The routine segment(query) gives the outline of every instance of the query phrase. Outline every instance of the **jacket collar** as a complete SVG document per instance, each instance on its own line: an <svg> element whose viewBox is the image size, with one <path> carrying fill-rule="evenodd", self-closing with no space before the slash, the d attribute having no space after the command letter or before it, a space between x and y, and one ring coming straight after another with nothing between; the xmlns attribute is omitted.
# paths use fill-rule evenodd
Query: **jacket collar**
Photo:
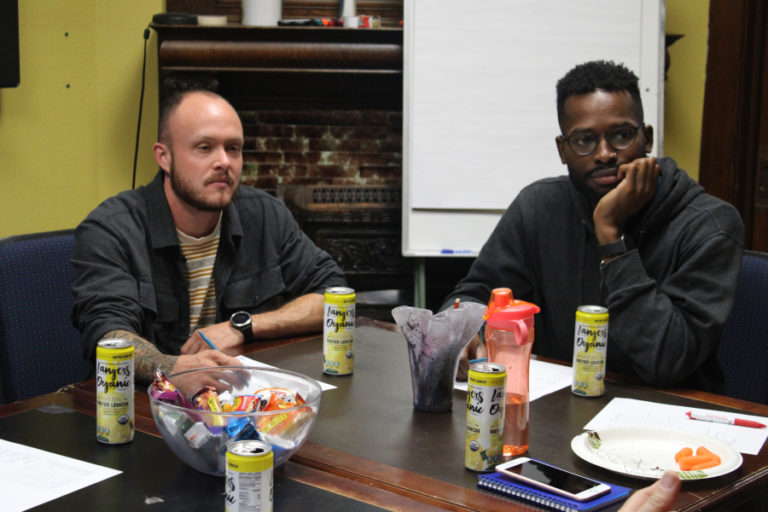
<svg viewBox="0 0 768 512"><path fill-rule="evenodd" d="M165 195L164 186L165 173L160 169L152 181L142 191L147 205L149 234L149 241L151 249L159 249L179 245L175 227L169 204ZM227 241L233 246L237 246L243 235L243 230L240 217L235 204L239 199L239 190L232 202L224 211L224 217L222 221L222 237L227 237Z"/></svg>

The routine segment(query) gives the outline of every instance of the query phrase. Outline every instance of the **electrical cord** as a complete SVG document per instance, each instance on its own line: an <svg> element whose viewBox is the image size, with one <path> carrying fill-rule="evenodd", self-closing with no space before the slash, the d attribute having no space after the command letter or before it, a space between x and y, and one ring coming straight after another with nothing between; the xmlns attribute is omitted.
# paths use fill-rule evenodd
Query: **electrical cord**
<svg viewBox="0 0 768 512"><path fill-rule="evenodd" d="M149 24L143 33L144 43L141 87L139 108L138 115L138 120L135 145L132 181L132 191L136 186L136 179L137 163L142 115L144 94L145 93L146 71L146 62L147 44L150 34Z"/></svg>

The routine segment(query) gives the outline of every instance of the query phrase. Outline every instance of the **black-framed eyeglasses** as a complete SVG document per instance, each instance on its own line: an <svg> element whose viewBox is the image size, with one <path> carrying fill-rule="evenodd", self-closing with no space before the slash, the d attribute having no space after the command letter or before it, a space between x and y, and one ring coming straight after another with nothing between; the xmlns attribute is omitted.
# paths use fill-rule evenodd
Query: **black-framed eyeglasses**
<svg viewBox="0 0 768 512"><path fill-rule="evenodd" d="M611 131L603 135L590 132L580 132L567 137L562 137L574 153L580 156L587 156L593 153L597 148L601 139L604 138L609 146L615 150L621 150L629 148L636 140L638 132L642 126L625 126Z"/></svg>

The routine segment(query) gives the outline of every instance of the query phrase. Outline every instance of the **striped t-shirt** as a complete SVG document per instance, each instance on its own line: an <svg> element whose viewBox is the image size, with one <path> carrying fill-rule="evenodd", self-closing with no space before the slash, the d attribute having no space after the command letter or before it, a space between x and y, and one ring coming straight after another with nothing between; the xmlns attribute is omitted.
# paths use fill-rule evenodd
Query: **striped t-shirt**
<svg viewBox="0 0 768 512"><path fill-rule="evenodd" d="M201 238L189 236L177 229L177 234L182 253L186 259L185 270L184 274L188 285L190 305L190 335L197 329L215 323L216 313L215 282L213 278L213 270L219 243L220 235L221 217L212 233Z"/></svg>

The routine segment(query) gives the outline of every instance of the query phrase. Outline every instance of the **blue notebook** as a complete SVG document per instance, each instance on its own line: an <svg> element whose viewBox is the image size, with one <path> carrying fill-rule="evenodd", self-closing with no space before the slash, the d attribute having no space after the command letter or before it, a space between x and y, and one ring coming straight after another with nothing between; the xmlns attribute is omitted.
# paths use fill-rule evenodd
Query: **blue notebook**
<svg viewBox="0 0 768 512"><path fill-rule="evenodd" d="M511 479L498 472L478 475L478 487L537 505L564 512L589 511L597 510L626 499L631 492L630 488L609 484L611 490L606 494L592 500L583 502L572 500L563 496L551 493L539 488L527 485L522 482Z"/></svg>

